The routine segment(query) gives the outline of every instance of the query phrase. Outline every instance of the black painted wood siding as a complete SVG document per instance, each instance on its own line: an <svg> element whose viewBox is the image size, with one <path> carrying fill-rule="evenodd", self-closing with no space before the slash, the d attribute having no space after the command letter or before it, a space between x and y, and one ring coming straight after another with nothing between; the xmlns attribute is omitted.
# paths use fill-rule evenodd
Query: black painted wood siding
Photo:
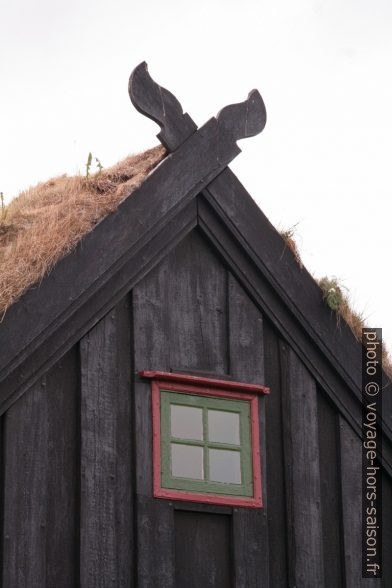
<svg viewBox="0 0 392 588"><path fill-rule="evenodd" d="M125 587L146 588L216 588L388 586L392 574L390 552L392 548L392 489L390 477L384 477L384 582L361 580L359 531L360 439L318 386L302 362L261 313L203 236L194 230L151 271L44 376L1 417L1 518L2 588ZM135 375L141 369L196 372L269 385L272 393L260 403L263 490L265 507L259 510L174 502L152 498L152 448L150 386Z"/></svg>

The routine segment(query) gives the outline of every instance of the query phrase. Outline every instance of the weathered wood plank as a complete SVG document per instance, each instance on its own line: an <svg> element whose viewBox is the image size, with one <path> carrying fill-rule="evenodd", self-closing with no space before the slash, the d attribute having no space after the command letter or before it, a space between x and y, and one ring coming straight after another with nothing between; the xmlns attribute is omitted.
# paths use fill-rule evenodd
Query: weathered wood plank
<svg viewBox="0 0 392 588"><path fill-rule="evenodd" d="M126 298L101 321L80 342L81 370L81 499L80 515L81 527L80 545L81 577L81 587L126 586L130 585L132 574L133 540L132 511L131 458L130 366L130 323L128 302Z"/></svg>
<svg viewBox="0 0 392 588"><path fill-rule="evenodd" d="M300 360L285 343L281 343L280 348L282 376L284 453L285 457L288 530L289 584L305 588L324 587L324 574L320 488L319 447L318 443L317 402L316 383Z"/></svg>
<svg viewBox="0 0 392 588"><path fill-rule="evenodd" d="M263 318L260 312L232 274L228 273L228 295L229 329L230 361L230 374L239 380L249 383L264 384Z"/></svg>
<svg viewBox="0 0 392 588"><path fill-rule="evenodd" d="M182 243L161 262L159 266L134 289L135 317L137 316L137 349L141 364L140 369L156 369L170 371L171 368L190 370L194 369L221 374L227 373L226 308L226 271L197 232L193 231Z"/></svg>
<svg viewBox="0 0 392 588"><path fill-rule="evenodd" d="M282 396L280 370L279 339L275 331L269 321L263 319L264 343L265 383L270 387L271 391L266 402L266 442L268 513L268 534L270 587L288 586L287 551L287 529L283 438L282 409Z"/></svg>
<svg viewBox="0 0 392 588"><path fill-rule="evenodd" d="M267 535L266 512L260 509L244 509L237 507L233 507L233 549L235 584L235 588L246 588L251 585L257 588L261 588L268 587L268 544Z"/></svg>
<svg viewBox="0 0 392 588"><path fill-rule="evenodd" d="M319 446L320 478L322 525L325 587L332 586L338 588L344 585L343 564L343 552L341 506L339 452L338 442L339 438L338 419L338 413L321 390L317 390Z"/></svg>
<svg viewBox="0 0 392 588"><path fill-rule="evenodd" d="M339 416L340 439L341 497L342 505L345 578L345 584L346 588L373 587L381 587L381 579L362 579L362 572L362 503L362 445L360 440L349 425L343 418Z"/></svg>
<svg viewBox="0 0 392 588"><path fill-rule="evenodd" d="M269 582L268 524L267 519L267 480L265 424L265 398L261 396L259 400L259 415L263 496L263 509L257 510L234 508L233 515L234 556L236 588L245 588L249 586L260 587L267 587ZM232 275L228 274L228 307L230 358L230 374L240 381L265 384L264 375L263 322L261 314Z"/></svg>
<svg viewBox="0 0 392 588"><path fill-rule="evenodd" d="M177 562L176 569L176 588L231 588L233 584L233 573L231 557L231 516L181 511L175 511L175 546ZM192 570L188 565L192 561ZM254 586L252 583L247 586Z"/></svg>
<svg viewBox="0 0 392 588"><path fill-rule="evenodd" d="M136 526L137 534L137 569L135 570L136 584L142 588L156 588L174 587L174 524L172 504L163 500L153 499L152 494L152 428L150 382L135 383L134 390L134 412L135 418L136 460L135 483L137 522ZM142 341L137 337L135 341Z"/></svg>
<svg viewBox="0 0 392 588"><path fill-rule="evenodd" d="M73 348L57 365L55 369L50 370L46 378L46 390L48 406L49 444L49 480L47 496L47 549L46 578L48 587L65 588L78 581L79 519L79 482L78 478L79 468L79 417L78 419L80 376L77 348Z"/></svg>
<svg viewBox="0 0 392 588"><path fill-rule="evenodd" d="M135 584L141 588L175 588L174 533L174 520L173 507L169 502L152 498L152 419L150 382L134 382L135 460L135 470L136 514L137 568L135 572ZM133 343L135 351L135 372L145 369L156 369L169 371L169 359L168 348L170 344L166 328L167 321L165 300L166 284L168 277L167 261L166 259L139 283L132 293L133 313Z"/></svg>
<svg viewBox="0 0 392 588"><path fill-rule="evenodd" d="M4 553L3 582L5 586L25 587L30 586L35 587L46 586L46 552L47 492L49 467L48 444L49 439L48 420L48 405L42 389L46 381L42 380L29 391L20 402L12 407L5 416L5 434L6 438L5 459Z"/></svg>
<svg viewBox="0 0 392 588"><path fill-rule="evenodd" d="M4 464L4 499L3 586L16 587L37 588L49 587L68 588L78 583L77 531L77 423L78 389L77 354L73 349L38 383L4 415L4 437L5 441Z"/></svg>
<svg viewBox="0 0 392 588"><path fill-rule="evenodd" d="M228 349L226 325L226 270L198 232L194 231L168 256L170 277L167 281L167 311L171 314L168 323L170 345L169 352L171 369L175 366L187 369L196 369L217 374L228 374Z"/></svg>
<svg viewBox="0 0 392 588"><path fill-rule="evenodd" d="M172 503L164 500L155 499L150 496L137 495L137 523L138 543L137 576L136 585L141 588L175 588L175 559L174 536L174 515Z"/></svg>

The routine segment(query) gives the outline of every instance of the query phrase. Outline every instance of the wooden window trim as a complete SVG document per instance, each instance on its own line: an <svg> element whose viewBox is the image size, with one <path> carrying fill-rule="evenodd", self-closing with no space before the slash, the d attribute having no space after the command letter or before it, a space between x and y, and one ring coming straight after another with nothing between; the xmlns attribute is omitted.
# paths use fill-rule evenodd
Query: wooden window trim
<svg viewBox="0 0 392 588"><path fill-rule="evenodd" d="M258 404L258 394L269 394L269 389L264 386L187 375L162 372L143 371L138 374L142 377L151 379L152 397L153 445L153 496L158 498L205 503L258 508L262 507L262 487L260 457L260 442ZM248 401L250 408L250 422L253 480L253 495L248 497L188 491L161 487L161 390L172 392L244 401Z"/></svg>

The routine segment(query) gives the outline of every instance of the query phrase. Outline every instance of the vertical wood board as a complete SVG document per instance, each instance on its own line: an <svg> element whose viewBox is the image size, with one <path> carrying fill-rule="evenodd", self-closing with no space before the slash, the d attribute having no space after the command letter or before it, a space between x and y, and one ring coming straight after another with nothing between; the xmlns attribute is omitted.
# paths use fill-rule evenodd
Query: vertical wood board
<svg viewBox="0 0 392 588"><path fill-rule="evenodd" d="M36 588L55 586L59 588L74 586L77 581L77 516L78 512L77 497L77 442L78 368L76 350L71 350L7 412L4 418L4 527L3 550L3 585L15 588L23 587Z"/></svg>
<svg viewBox="0 0 392 588"><path fill-rule="evenodd" d="M339 416L340 439L341 477L342 506L345 579L347 588L372 587L377 588L381 586L381 579L362 579L362 552L362 503L362 442L344 418Z"/></svg>
<svg viewBox="0 0 392 588"><path fill-rule="evenodd" d="M271 391L266 403L266 455L267 465L268 527L269 563L270 573L270 588L288 585L287 546L287 525L285 475L283 441L282 406L282 392L280 368L279 341L278 337L270 323L264 319L263 326L264 333L265 365L265 380Z"/></svg>
<svg viewBox="0 0 392 588"><path fill-rule="evenodd" d="M82 339L80 344L81 366L81 525L80 536L81 586L129 586L132 574L133 541L132 512L130 383L130 363L131 359L129 335L130 326L128 302L125 298Z"/></svg>
<svg viewBox="0 0 392 588"><path fill-rule="evenodd" d="M317 393L318 411L319 448L320 470L320 482L323 548L324 562L324 571L325 587L332 586L338 588L344 585L344 577L341 500L340 466L339 461L340 456L338 444L339 440L338 413L322 391L318 389Z"/></svg>
<svg viewBox="0 0 392 588"><path fill-rule="evenodd" d="M316 383L300 360L292 350L282 343L280 347L283 391L283 427L286 476L286 488L288 529L289 582L293 585L309 588L324 586L321 506L317 408L317 398Z"/></svg>
<svg viewBox="0 0 392 588"><path fill-rule="evenodd" d="M211 514L181 511L175 511L175 541L176 563L176 588L231 588L233 584L233 574L231 552L231 516L219 514Z"/></svg>
<svg viewBox="0 0 392 588"><path fill-rule="evenodd" d="M236 588L244 588L248 586L261 587L267 587L269 582L268 528L267 519L268 506L267 487L267 477L265 423L265 403L269 401L263 396L259 396L259 423L261 454L261 472L263 503L263 508L252 511L242 508L234 508L233 519L234 553ZM230 360L230 374L239 381L265 384L264 373L263 325L261 314L232 275L228 273L228 321Z"/></svg>

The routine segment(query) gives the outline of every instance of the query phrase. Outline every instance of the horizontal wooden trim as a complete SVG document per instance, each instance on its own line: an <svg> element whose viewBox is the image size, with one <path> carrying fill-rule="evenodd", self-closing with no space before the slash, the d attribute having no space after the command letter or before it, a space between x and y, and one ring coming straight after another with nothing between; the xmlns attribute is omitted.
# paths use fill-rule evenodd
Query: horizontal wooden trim
<svg viewBox="0 0 392 588"><path fill-rule="evenodd" d="M261 498L249 497L251 498L239 497L234 497L219 495L212 495L197 493L175 490L171 490L159 488L154 488L154 497L182 501L201 502L199 503L233 506L238 506L256 508L262 507L262 503Z"/></svg>
<svg viewBox="0 0 392 588"><path fill-rule="evenodd" d="M203 386L228 390L232 390L241 391L249 393L266 394L270 394L270 388L261 385L245 383L235 381L210 378L185 374L163 372L159 371L152 371L144 370L137 373L141 377L156 380L173 382ZM201 390L194 389L191 393L206 393L205 389Z"/></svg>

